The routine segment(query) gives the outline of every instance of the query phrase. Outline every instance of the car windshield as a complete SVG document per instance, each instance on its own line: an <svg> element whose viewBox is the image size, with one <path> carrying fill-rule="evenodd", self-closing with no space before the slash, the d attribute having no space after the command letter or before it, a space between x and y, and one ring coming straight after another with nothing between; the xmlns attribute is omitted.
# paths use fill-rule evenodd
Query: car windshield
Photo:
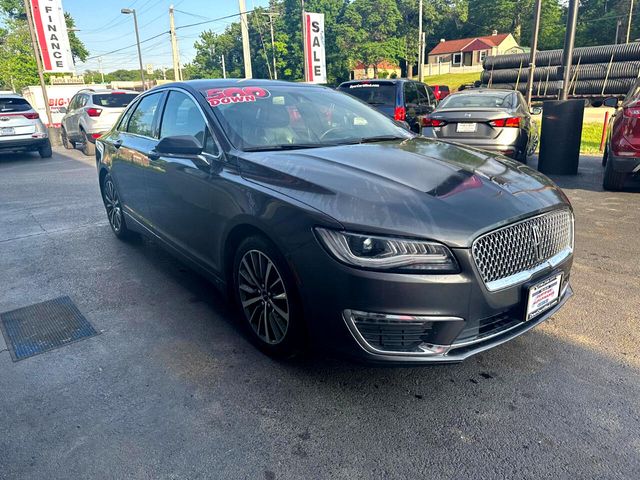
<svg viewBox="0 0 640 480"><path fill-rule="evenodd" d="M495 108L513 108L512 96L513 98L512 92L501 93L497 92L495 93L474 93L456 94L446 97L440 104L439 109L450 108L480 107Z"/></svg>
<svg viewBox="0 0 640 480"><path fill-rule="evenodd" d="M353 84L347 84L339 87L339 90L349 94L371 105L386 105L395 106L396 89L394 85L389 83L355 83Z"/></svg>
<svg viewBox="0 0 640 480"><path fill-rule="evenodd" d="M0 98L0 112L21 112L30 110L31 108L30 104L26 100L22 98Z"/></svg>
<svg viewBox="0 0 640 480"><path fill-rule="evenodd" d="M410 138L414 136L382 114L350 96L323 87L279 86L258 87L254 86L203 89L204 95L233 145L241 150L265 150L306 148Z"/></svg>
<svg viewBox="0 0 640 480"><path fill-rule="evenodd" d="M129 93L110 93L106 94L96 94L92 95L92 100L93 104L103 107L112 108L122 108L128 106L137 96L137 94Z"/></svg>

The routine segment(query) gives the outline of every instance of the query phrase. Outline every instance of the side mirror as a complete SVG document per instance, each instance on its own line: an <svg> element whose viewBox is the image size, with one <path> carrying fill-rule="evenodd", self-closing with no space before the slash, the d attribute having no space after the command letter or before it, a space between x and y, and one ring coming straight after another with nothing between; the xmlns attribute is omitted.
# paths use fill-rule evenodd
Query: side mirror
<svg viewBox="0 0 640 480"><path fill-rule="evenodd" d="M408 131L411 131L410 125L405 121L396 120L392 120L396 125Z"/></svg>
<svg viewBox="0 0 640 480"><path fill-rule="evenodd" d="M63 114L66 114L67 112L67 108L63 106L61 107L59 107L58 111Z"/></svg>
<svg viewBox="0 0 640 480"><path fill-rule="evenodd" d="M532 107L530 113L533 115L538 115L542 114L543 109L541 107L537 106L538 107Z"/></svg>
<svg viewBox="0 0 640 480"><path fill-rule="evenodd" d="M195 137L186 135L181 135L179 136L171 136L162 138L155 149L159 154L192 155L198 155L202 153L203 147L199 141Z"/></svg>
<svg viewBox="0 0 640 480"><path fill-rule="evenodd" d="M604 100L603 105L607 106L608 107L617 108L618 104L618 98L616 97L609 97Z"/></svg>

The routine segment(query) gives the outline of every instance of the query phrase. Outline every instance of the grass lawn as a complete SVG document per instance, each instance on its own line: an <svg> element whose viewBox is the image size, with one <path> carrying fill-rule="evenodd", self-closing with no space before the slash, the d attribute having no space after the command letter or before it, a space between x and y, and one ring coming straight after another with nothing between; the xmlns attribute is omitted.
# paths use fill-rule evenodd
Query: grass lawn
<svg viewBox="0 0 640 480"><path fill-rule="evenodd" d="M481 72L469 72L471 73L453 74L444 74L424 77L424 83L431 85L436 84L449 86L450 90L453 91L457 90L460 85L467 83L472 83L480 79Z"/></svg>
<svg viewBox="0 0 640 480"><path fill-rule="evenodd" d="M602 123L594 123L584 123L583 125L581 145L581 153L597 154L601 153L599 149L603 127Z"/></svg>

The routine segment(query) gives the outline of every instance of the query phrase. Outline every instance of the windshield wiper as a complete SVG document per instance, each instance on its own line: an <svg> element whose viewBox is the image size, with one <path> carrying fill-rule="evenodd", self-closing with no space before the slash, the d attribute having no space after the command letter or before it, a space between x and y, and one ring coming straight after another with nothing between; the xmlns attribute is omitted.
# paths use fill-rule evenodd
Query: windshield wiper
<svg viewBox="0 0 640 480"><path fill-rule="evenodd" d="M359 139L358 143L372 143L385 141L398 140L406 140L412 137L404 137L396 135L379 135L381 136L364 137Z"/></svg>
<svg viewBox="0 0 640 480"><path fill-rule="evenodd" d="M244 151L249 152L271 151L280 150L292 150L301 149L318 148L330 146L335 146L335 144L307 143L309 144L301 143L293 144L284 144L268 145L251 147L247 147L243 148Z"/></svg>

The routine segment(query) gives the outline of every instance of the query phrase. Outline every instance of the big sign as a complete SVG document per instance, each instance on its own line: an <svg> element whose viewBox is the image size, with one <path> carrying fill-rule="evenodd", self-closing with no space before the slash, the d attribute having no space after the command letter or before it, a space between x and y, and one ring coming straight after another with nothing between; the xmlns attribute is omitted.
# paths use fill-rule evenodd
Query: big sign
<svg viewBox="0 0 640 480"><path fill-rule="evenodd" d="M324 23L324 14L305 12L305 50L307 69L307 81L311 83L327 83L326 69L325 46Z"/></svg>
<svg viewBox="0 0 640 480"><path fill-rule="evenodd" d="M33 14L33 20L37 38L42 58L44 71L49 72L74 72L74 67L64 15L61 0L30 0Z"/></svg>

